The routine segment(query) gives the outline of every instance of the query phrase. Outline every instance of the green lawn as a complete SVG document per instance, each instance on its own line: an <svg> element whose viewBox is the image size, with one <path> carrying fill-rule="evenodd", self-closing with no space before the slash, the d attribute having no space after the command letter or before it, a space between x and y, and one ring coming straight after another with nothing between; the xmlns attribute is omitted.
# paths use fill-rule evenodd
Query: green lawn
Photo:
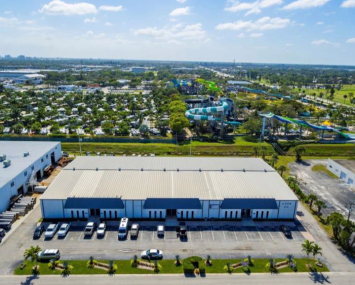
<svg viewBox="0 0 355 285"><path fill-rule="evenodd" d="M337 179L338 177L330 171L329 171L325 165L319 164L318 165L314 165L312 168L312 171L315 172L323 172L325 173L330 177L334 179Z"/></svg>
<svg viewBox="0 0 355 285"><path fill-rule="evenodd" d="M81 275L85 274L89 275L94 274L108 274L105 270L98 269L92 268L94 269L87 268L87 260L68 261L68 263L74 267L71 273L73 275ZM133 268L129 260L114 261L118 268L116 274L157 274L152 271ZM183 265L177 266L175 264L175 260L163 260L158 262L161 266L160 274L183 274ZM224 266L228 263L236 263L242 261L237 259L221 259L217 260L213 260L213 266L206 266L206 273L226 273ZM256 259L254 265L255 266L250 267L250 273L264 273L269 271L266 265L269 261L268 259ZM40 274L45 275L59 275L62 273L58 270L50 270L47 263L38 263L40 266ZM21 271L19 267L15 269L15 275L32 275L32 268L35 264L27 260L26 262L27 266ZM297 272L311 272L306 266L309 261L306 259L295 259L297 266ZM322 268L314 266L314 260L310 259L310 263L318 272L329 272L328 268L325 266ZM280 273L285 272L294 272L288 267L279 270ZM243 273L243 269L240 268L232 272L237 273ZM276 262L283 261L286 259L275 259ZM100 262L108 263L108 261L102 261Z"/></svg>
<svg viewBox="0 0 355 285"><path fill-rule="evenodd" d="M353 93L355 96L355 85L344 85L342 89L340 90L335 90L334 98L334 102L342 103L350 106L354 106L350 101L349 93ZM329 94L330 96L330 89L328 93L327 93L325 89L303 89L302 88L300 92L298 88L296 88L292 91L299 93L303 93L303 90L305 90L306 95L312 95L315 93L317 98L318 96L319 98L319 94L322 93L324 94L323 99L328 99ZM344 95L347 95L347 97L344 101Z"/></svg>

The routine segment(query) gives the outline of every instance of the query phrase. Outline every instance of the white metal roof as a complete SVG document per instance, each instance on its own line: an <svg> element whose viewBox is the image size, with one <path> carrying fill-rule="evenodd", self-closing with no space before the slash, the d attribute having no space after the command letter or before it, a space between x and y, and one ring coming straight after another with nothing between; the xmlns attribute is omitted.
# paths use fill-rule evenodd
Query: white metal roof
<svg viewBox="0 0 355 285"><path fill-rule="evenodd" d="M45 142L23 141L0 141L0 155L6 154L6 159L11 160L11 164L8 168L4 168L2 162L0 165L0 188L6 184L27 169L35 162L57 145L59 145L59 142ZM24 152L28 151L30 156L24 157Z"/></svg>
<svg viewBox="0 0 355 285"><path fill-rule="evenodd" d="M277 200L297 200L297 198L277 172L262 160L255 158L202 158L180 157L79 157L65 168L56 178L48 188L41 199L65 199L69 197L87 198L96 197L104 198L117 197L126 200L144 200L148 198L197 198L207 200L222 200L226 198L273 198Z"/></svg>

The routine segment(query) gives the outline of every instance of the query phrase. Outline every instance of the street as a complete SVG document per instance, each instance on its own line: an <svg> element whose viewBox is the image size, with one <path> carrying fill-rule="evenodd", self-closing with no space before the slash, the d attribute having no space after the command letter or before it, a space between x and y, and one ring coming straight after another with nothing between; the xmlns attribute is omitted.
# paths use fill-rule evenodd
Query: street
<svg viewBox="0 0 355 285"><path fill-rule="evenodd" d="M331 273L323 275L315 273L307 274L298 273L294 274L284 274L280 275L262 274L244 275L240 274L228 275L209 275L205 277L194 277L188 278L182 275L159 275L155 276L139 275L96 276L71 276L67 277L53 276L26 277L4 276L0 276L0 285L60 285L64 284L77 285L87 284L106 285L114 284L131 285L140 285L144 284L149 285L161 284L168 285L183 284L225 285L236 284L265 285L296 285L319 284L350 285L355 285L355 273Z"/></svg>

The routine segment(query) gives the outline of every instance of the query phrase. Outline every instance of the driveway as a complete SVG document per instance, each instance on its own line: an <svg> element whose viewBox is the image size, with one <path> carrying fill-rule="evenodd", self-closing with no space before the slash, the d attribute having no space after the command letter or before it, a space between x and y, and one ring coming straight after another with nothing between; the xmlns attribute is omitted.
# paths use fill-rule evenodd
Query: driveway
<svg viewBox="0 0 355 285"><path fill-rule="evenodd" d="M346 207L346 203L355 202L355 191L346 183L342 180L332 178L323 172L313 172L312 167L318 164L327 165L327 160L306 160L304 164L294 163L289 164L291 174L296 176L302 180L301 188L307 195L314 194L326 202L327 208L321 211L326 214L329 214L333 212L339 212L347 217L348 211ZM352 220L355 220L355 213L354 210L351 216Z"/></svg>

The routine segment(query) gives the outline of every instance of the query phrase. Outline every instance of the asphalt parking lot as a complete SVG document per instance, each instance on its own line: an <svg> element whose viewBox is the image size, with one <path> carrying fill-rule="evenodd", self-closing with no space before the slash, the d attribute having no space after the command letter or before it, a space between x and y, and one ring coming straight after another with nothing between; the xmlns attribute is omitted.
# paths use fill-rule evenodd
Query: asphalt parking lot
<svg viewBox="0 0 355 285"><path fill-rule="evenodd" d="M347 217L348 211L346 207L347 203L355 201L355 191L344 181L340 179L333 179L323 172L313 172L312 167L318 164L327 165L327 158L322 160L305 160L305 164L291 163L289 165L292 175L297 175L302 181L301 188L307 195L314 194L326 202L328 208L321 210L327 215L333 212L339 212ZM353 211L351 215L351 219L355 221L355 212Z"/></svg>

